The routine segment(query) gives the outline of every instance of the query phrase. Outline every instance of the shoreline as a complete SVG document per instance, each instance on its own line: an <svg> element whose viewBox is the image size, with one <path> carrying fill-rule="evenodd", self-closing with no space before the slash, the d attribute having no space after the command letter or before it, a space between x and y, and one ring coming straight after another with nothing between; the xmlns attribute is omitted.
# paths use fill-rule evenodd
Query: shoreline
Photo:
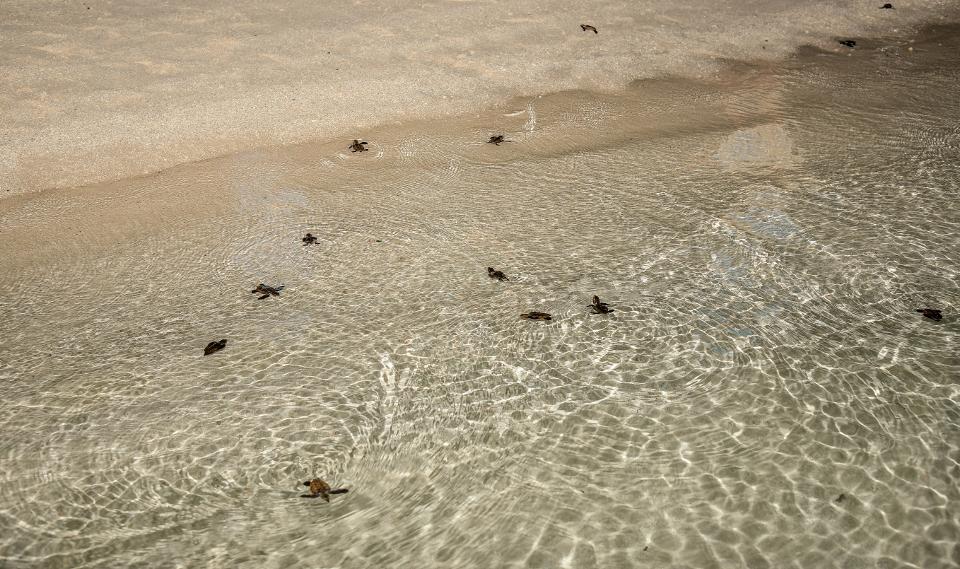
<svg viewBox="0 0 960 569"><path fill-rule="evenodd" d="M781 91L777 73L804 65L819 65L821 56L833 57L834 64L848 59L842 51L803 46L785 63L725 61L726 73L709 80L670 78L639 80L621 92L565 91L537 97L519 97L483 113L396 123L365 131L361 136L370 142L372 151L352 156L346 148L348 139L336 139L260 148L173 166L162 171L80 187L52 189L0 198L0 256L7 268L21 268L52 260L97 255L126 240L165 236L181 228L234 211L254 194L267 206L273 197L268 188L248 189L260 183L248 176L264 174L279 186L308 187L321 198L373 183L388 189L392 173L411 167L441 170L458 162L497 164L519 160L548 158L583 151L613 151L619 146L672 137L759 127L775 121ZM958 29L956 24L928 26L920 36L860 40L861 52L849 52L851 64L857 64L854 56L881 57L881 48L897 48L905 58L914 45L918 54ZM775 130L758 133L772 149L772 160L796 160L789 148L778 149L782 136ZM484 142L490 134L504 132L514 143L494 147ZM62 238L79 244L65 255ZM37 239L54 234L58 239Z"/></svg>
<svg viewBox="0 0 960 569"><path fill-rule="evenodd" d="M621 58L613 69L604 70L605 62L589 73L580 70L568 77L510 85L522 78L492 77L473 86L477 94L452 102L453 91L422 99L410 108L376 104L377 94L363 93L368 89L340 87L341 107L331 110L319 109L308 119L297 102L292 98L288 108L272 107L263 111L255 128L238 127L214 110L190 118L191 104L230 103L231 99L191 100L195 94L186 93L182 107L173 93L165 104L178 105L173 119L141 94L130 92L103 95L125 100L115 113L106 101L103 111L91 100L90 120L101 122L94 127L81 127L58 143L43 122L34 124L24 118L20 134L9 128L6 148L0 144L0 201L16 195L75 188L152 175L182 164L191 164L244 152L256 152L271 148L313 144L353 137L395 125L428 121L456 121L466 116L489 113L493 109L511 105L514 101L581 91L609 95L624 92L639 81L662 80L722 81L730 66L783 66L807 45L838 50L833 39L838 28L854 26L856 15L870 16L851 37L914 37L925 29L945 25L945 21L960 20L950 8L939 6L924 14L904 8L894 15L896 23L890 24L888 16L873 8L837 9L836 20L816 34L796 29L785 30L788 36L771 43L758 39L765 34L748 27L741 31L759 34L754 45L728 46L717 38L706 38L693 57L674 63L670 58L680 56L667 45L637 50L637 37L616 37L620 44L590 46L582 35L559 36L574 45L565 49L584 49L582 65L592 70L590 56L603 63L609 51ZM604 42L617 33L630 34L619 23L605 26ZM16 103L29 101L34 88L22 88L25 98L5 96ZM689 42L684 37L673 43L669 34L659 40L682 47ZM132 131L130 124L148 118L141 131ZM704 52L710 41L719 42L717 50L709 55ZM685 34L683 26L669 32ZM694 25L689 33L701 33ZM28 105L43 107L36 100ZM279 118L285 113L294 113L291 117ZM189 126L199 120L205 124Z"/></svg>

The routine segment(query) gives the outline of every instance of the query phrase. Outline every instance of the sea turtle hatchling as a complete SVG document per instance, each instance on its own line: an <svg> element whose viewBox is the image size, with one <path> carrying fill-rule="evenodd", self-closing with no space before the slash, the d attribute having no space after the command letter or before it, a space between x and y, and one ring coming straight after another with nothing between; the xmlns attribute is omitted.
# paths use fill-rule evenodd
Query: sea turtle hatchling
<svg viewBox="0 0 960 569"><path fill-rule="evenodd" d="M921 314L927 318L938 322L942 320L942 314L941 310L937 309L925 308L920 309L916 309L916 312Z"/></svg>
<svg viewBox="0 0 960 569"><path fill-rule="evenodd" d="M305 246L312 244L318 244L317 237L311 234L312 233L308 233L301 239Z"/></svg>
<svg viewBox="0 0 960 569"><path fill-rule="evenodd" d="M594 294L591 306L589 305L592 310L594 314L607 314L613 312L613 309L609 308L608 304L600 301L600 297Z"/></svg>
<svg viewBox="0 0 960 569"><path fill-rule="evenodd" d="M204 356L208 356L225 348L227 341L226 339L220 339L222 340L210 342L204 349Z"/></svg>
<svg viewBox="0 0 960 569"><path fill-rule="evenodd" d="M584 31L593 31L596 35L599 31L594 26L587 24L581 24L580 26L583 32Z"/></svg>
<svg viewBox="0 0 960 569"><path fill-rule="evenodd" d="M539 320L548 321L552 320L552 316L548 313L532 311L528 313L520 314L521 318L532 320Z"/></svg>
<svg viewBox="0 0 960 569"><path fill-rule="evenodd" d="M500 134L498 135L492 135L486 143L491 143L498 146L502 143L507 142L512 142L505 139L505 135Z"/></svg>
<svg viewBox="0 0 960 569"><path fill-rule="evenodd" d="M495 269L491 267L487 267L488 276L491 278L496 279L500 281L509 281L508 277L501 271Z"/></svg>
<svg viewBox="0 0 960 569"><path fill-rule="evenodd" d="M334 494L340 494L347 493L349 489L343 488L332 489L323 479L315 478L311 480L303 482L303 485L309 487L309 494L304 494L300 497L309 498L313 498L322 497L326 502L330 501L329 495Z"/></svg>
<svg viewBox="0 0 960 569"><path fill-rule="evenodd" d="M262 296L258 297L258 300L262 300L267 298L270 296L280 296L280 291L282 291L284 287L283 285L276 287L271 287L266 285L262 283L259 283L256 288L250 292L256 294L261 294Z"/></svg>
<svg viewBox="0 0 960 569"><path fill-rule="evenodd" d="M369 150L366 148L367 142L358 140L359 139L354 139L352 144L348 148L353 152L363 152Z"/></svg>

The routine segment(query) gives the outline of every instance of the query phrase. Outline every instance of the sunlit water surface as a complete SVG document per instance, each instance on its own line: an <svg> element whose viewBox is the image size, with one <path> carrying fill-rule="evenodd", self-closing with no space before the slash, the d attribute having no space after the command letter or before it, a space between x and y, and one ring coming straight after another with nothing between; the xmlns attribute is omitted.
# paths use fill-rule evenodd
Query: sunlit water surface
<svg viewBox="0 0 960 569"><path fill-rule="evenodd" d="M950 53L907 54L905 44L874 42L853 54L811 54L730 95L660 87L621 105L589 104L582 94L540 108L536 99L466 132L414 132L354 155L339 142L309 150L251 153L227 159L227 213L199 221L155 220L165 230L86 253L82 237L37 236L64 251L57 259L2 271L0 374L0 567L562 567L937 568L960 564L960 360L958 354L960 75ZM620 136L660 113L680 113L691 100L703 105L684 128L661 134ZM300 499L300 482L318 475L351 491L330 501ZM248 292L257 282L286 285L281 297L259 301ZM586 306L596 293L616 311L592 316ZM939 324L913 312L924 305L945 310ZM553 313L552 323L520 320L529 309ZM227 349L203 358L204 344L227 337ZM513 142L496 147L482 141L501 128ZM509 283L487 278L488 265L507 272ZM300 245L307 230L321 238L317 246ZM43 213L23 209L9 224Z"/></svg>

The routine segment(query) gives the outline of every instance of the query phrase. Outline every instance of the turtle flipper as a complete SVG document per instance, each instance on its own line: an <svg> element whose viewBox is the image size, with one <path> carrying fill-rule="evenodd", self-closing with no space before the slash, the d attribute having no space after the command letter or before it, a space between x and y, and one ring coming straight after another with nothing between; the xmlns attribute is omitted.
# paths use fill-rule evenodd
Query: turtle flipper
<svg viewBox="0 0 960 569"><path fill-rule="evenodd" d="M320 496L328 503L330 502L330 498L328 493L325 492L318 495Z"/></svg>
<svg viewBox="0 0 960 569"><path fill-rule="evenodd" d="M268 298L269 298L270 294L268 293L269 294L265 294L259 297L258 296L258 300L262 300Z"/></svg>
<svg viewBox="0 0 960 569"><path fill-rule="evenodd" d="M319 497L319 495L309 494L303 494L299 496L302 498L315 498Z"/></svg>
<svg viewBox="0 0 960 569"><path fill-rule="evenodd" d="M338 489L333 489L328 492L330 494L344 494L349 492L349 489L345 488L336 488Z"/></svg>

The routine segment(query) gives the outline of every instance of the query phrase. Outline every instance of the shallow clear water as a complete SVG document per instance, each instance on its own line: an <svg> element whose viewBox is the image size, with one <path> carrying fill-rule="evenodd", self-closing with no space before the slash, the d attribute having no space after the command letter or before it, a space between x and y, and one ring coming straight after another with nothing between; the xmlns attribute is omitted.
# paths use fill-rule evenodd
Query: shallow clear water
<svg viewBox="0 0 960 569"><path fill-rule="evenodd" d="M219 213L199 219L159 213L142 235L89 247L83 236L52 240L62 253L34 264L6 249L0 304L0 381L0 565L7 567L948 567L960 562L960 410L958 326L960 112L953 44L921 60L893 43L866 43L854 56L812 53L773 73L751 73L741 87L640 86L619 103L579 94L517 108L517 113L466 131L411 132L360 155L339 144L246 154L220 161ZM301 481L318 475L351 491L329 502L299 499ZM3 218L3 229L70 214L28 205ZM644 135L646 121L665 113L688 115L679 127ZM281 297L258 301L248 292L257 282L286 285ZM586 307L596 293L616 312L592 316ZM928 305L944 309L943 322L925 320L913 310ZM202 358L203 345L220 337L230 340L225 351ZM481 141L501 127L513 142L496 148ZM551 312L550 323L520 320L529 309ZM105 208L138 200L118 194L99 198ZM509 283L488 279L487 265L507 272ZM320 236L319 246L300 246L306 230ZM153 191L174 191L160 175ZM194 181L207 183L201 163Z"/></svg>

